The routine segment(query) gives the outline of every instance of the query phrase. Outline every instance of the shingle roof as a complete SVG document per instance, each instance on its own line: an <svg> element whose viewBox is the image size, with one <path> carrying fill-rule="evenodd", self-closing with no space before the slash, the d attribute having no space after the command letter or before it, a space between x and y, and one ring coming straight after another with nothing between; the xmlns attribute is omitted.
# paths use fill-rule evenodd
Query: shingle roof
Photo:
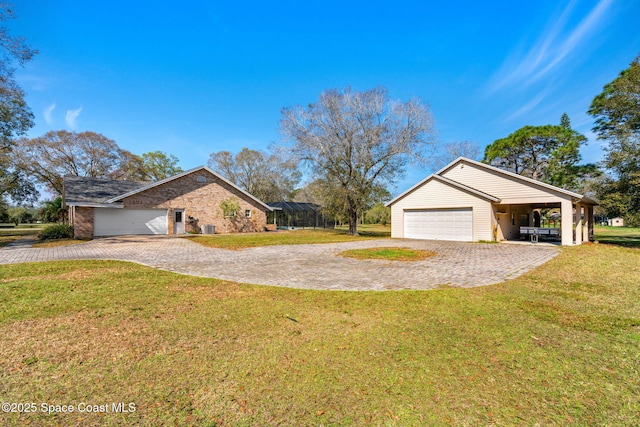
<svg viewBox="0 0 640 427"><path fill-rule="evenodd" d="M177 179L195 172L204 170L211 174L233 188L237 191L245 195L263 206L269 210L273 210L268 205L230 181L226 179L209 168L205 166L198 166L198 167L188 170L156 182L144 183L138 187L128 191L122 192L105 200L106 203L112 203L121 201L122 199L138 193L164 184L173 180Z"/></svg>
<svg viewBox="0 0 640 427"><path fill-rule="evenodd" d="M127 181L70 176L64 178L64 190L65 194L64 199L66 205L72 205L89 203L98 204L105 203L105 201L122 194L127 193L148 185L148 183L144 182Z"/></svg>

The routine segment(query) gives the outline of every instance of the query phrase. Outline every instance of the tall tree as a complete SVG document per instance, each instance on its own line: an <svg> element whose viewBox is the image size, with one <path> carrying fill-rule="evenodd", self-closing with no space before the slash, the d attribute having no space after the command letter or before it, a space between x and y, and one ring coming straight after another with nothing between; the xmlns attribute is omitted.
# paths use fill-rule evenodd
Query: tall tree
<svg viewBox="0 0 640 427"><path fill-rule="evenodd" d="M157 181L173 176L183 171L178 165L179 160L176 156L159 151L154 151L152 152L144 153L141 155L142 161L142 167L147 179L144 180Z"/></svg>
<svg viewBox="0 0 640 427"><path fill-rule="evenodd" d="M436 170L440 169L460 157L466 157L475 160L479 158L482 152L481 148L477 143L470 141L453 141L455 142L446 143L438 146L430 162L431 166Z"/></svg>
<svg viewBox="0 0 640 427"><path fill-rule="evenodd" d="M264 152L245 148L235 155L227 151L223 151L211 153L208 164L213 170L259 199L267 202L272 201L288 200L292 195L301 175L295 162L285 159L278 153L268 154Z"/></svg>
<svg viewBox="0 0 640 427"><path fill-rule="evenodd" d="M579 165L581 158L579 151L580 146L587 142L586 137L572 129L568 117L565 113L560 125L526 126L518 130L506 137L495 141L486 147L483 161L518 174L564 188L575 189L579 184L581 178L595 171L595 165Z"/></svg>
<svg viewBox="0 0 640 427"><path fill-rule="evenodd" d="M594 98L588 112L595 118L595 125L593 129L600 139L609 142L608 154L625 148L619 145L628 142L639 143L640 135L640 54L630 65L627 69L623 70L616 79L604 86L603 91ZM612 158L606 161L613 161L612 166L617 166L619 159Z"/></svg>
<svg viewBox="0 0 640 427"><path fill-rule="evenodd" d="M592 130L598 135L598 139L607 143L603 165L609 173L608 177L602 181L598 193L602 205L609 215L625 217L627 224L639 226L640 222L640 56L637 56L627 69L623 70L616 79L604 86L603 91L594 98L588 112L595 118L595 126Z"/></svg>
<svg viewBox="0 0 640 427"><path fill-rule="evenodd" d="M98 178L114 178L114 174L118 174L120 178L130 178L122 174L123 164L130 161L132 154L127 151L120 149L114 141L98 133L90 132L75 133L62 130L49 132L42 137L31 139L24 138L18 141L18 145L15 149L15 156L19 168L60 196L63 191L63 177L68 176L78 176Z"/></svg>
<svg viewBox="0 0 640 427"><path fill-rule="evenodd" d="M65 217L66 210L62 206L62 197L58 197L53 200L44 201L41 208L39 209L38 214L41 221L46 222L54 223L55 222L63 222Z"/></svg>
<svg viewBox="0 0 640 427"><path fill-rule="evenodd" d="M19 202L35 198L36 190L33 184L24 173L16 169L12 161L11 153L16 138L25 134L27 130L33 126L33 115L25 100L25 94L15 81L13 64L17 62L21 67L32 58L37 52L28 45L23 37L10 35L6 26L0 26L0 183L0 199L9 196ZM0 3L0 21L4 22L16 17L13 7L6 3Z"/></svg>
<svg viewBox="0 0 640 427"><path fill-rule="evenodd" d="M425 149L432 144L433 131L433 119L426 106L415 100L404 102L391 100L386 89L379 88L358 92L348 87L344 91L328 90L322 93L319 100L305 108L300 106L283 109L280 125L284 138L292 143L291 149L298 159L310 166L316 178L321 179L330 184L335 195L343 201L349 222L349 234L357 234L357 218L367 204L374 189L379 186L388 186L403 174L409 160L424 159Z"/></svg>

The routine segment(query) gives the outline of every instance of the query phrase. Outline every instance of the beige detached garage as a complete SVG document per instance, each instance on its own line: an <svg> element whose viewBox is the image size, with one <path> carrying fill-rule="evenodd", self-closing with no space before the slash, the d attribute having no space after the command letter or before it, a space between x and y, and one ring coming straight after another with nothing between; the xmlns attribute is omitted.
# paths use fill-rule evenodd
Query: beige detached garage
<svg viewBox="0 0 640 427"><path fill-rule="evenodd" d="M470 241L487 240L491 239L492 203L498 199L439 175L432 175L417 186L390 202L392 213L392 237L437 240Z"/></svg>
<svg viewBox="0 0 640 427"><path fill-rule="evenodd" d="M589 240L593 233L593 206L598 203L579 194L543 183L466 158L459 158L438 172L424 179L388 203L391 208L392 224L392 238L463 241L492 241L515 240L520 238L523 227L534 233L544 233L539 223L539 210L545 208L561 208L562 226L560 230L555 230L561 237L563 245L578 244Z"/></svg>

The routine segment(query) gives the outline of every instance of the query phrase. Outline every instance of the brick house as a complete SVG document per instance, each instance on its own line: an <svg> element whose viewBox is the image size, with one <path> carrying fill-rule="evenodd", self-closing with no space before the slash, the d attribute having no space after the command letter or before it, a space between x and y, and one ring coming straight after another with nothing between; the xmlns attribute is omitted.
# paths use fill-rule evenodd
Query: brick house
<svg viewBox="0 0 640 427"><path fill-rule="evenodd" d="M216 233L265 231L268 212L272 210L269 206L206 167L201 166L154 183L75 177L64 177L63 206L67 208L69 223L74 226L75 238L90 238L97 236L151 234L183 234L189 232L212 232L214 226ZM235 218L225 218L220 207L221 201L234 198L241 207Z"/></svg>

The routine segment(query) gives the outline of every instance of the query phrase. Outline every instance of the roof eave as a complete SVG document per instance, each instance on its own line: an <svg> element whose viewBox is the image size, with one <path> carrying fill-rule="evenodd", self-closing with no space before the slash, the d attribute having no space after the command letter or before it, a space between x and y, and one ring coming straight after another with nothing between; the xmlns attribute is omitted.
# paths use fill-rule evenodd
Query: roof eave
<svg viewBox="0 0 640 427"><path fill-rule="evenodd" d="M435 175L431 174L408 189L390 201L386 203L385 202L385 207L389 207L390 206L415 190L421 186L429 180Z"/></svg>
<svg viewBox="0 0 640 427"><path fill-rule="evenodd" d="M453 186L461 190L469 192L479 197L490 201L496 203L500 203L501 199L495 196L483 192L476 189L439 175L434 175L434 179L436 179Z"/></svg>
<svg viewBox="0 0 640 427"><path fill-rule="evenodd" d="M205 170L235 189L258 203L270 211L274 210L265 203L218 174L206 166L200 166L195 168L194 168L156 182L150 184L140 188L118 196L108 200L105 202L108 203L115 202L147 190L164 184L171 181L193 173L199 170Z"/></svg>
<svg viewBox="0 0 640 427"><path fill-rule="evenodd" d="M91 207L108 208L112 208L119 209L124 208L124 205L120 203L104 203L84 202L67 202L66 204L67 206L84 207Z"/></svg>
<svg viewBox="0 0 640 427"><path fill-rule="evenodd" d="M440 175L455 166L462 161L492 171L532 184L554 191L564 194L576 199L584 199L583 195L558 187L527 177L508 171L474 160L463 157L460 157L455 160L437 172L436 175Z"/></svg>
<svg viewBox="0 0 640 427"><path fill-rule="evenodd" d="M495 203L499 203L501 199L460 183L439 175L437 174L432 174L421 181L392 200L386 203L385 206L390 206L394 203L403 198L426 183L431 179L435 179L460 190L474 194L476 196Z"/></svg>

